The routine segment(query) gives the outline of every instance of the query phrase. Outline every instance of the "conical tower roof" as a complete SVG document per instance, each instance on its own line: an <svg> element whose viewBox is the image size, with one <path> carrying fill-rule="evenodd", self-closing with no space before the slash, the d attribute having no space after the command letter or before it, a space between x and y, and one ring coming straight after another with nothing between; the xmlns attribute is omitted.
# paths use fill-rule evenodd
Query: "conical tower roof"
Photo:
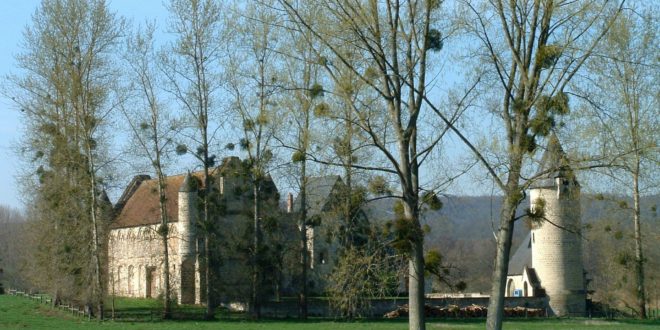
<svg viewBox="0 0 660 330"><path fill-rule="evenodd" d="M555 187L555 178L565 178L573 181L573 183L577 185L577 180L572 170L569 165L569 162L554 131L549 138L546 149L541 159L539 170L535 176L537 180L532 186L532 188L540 188Z"/></svg>

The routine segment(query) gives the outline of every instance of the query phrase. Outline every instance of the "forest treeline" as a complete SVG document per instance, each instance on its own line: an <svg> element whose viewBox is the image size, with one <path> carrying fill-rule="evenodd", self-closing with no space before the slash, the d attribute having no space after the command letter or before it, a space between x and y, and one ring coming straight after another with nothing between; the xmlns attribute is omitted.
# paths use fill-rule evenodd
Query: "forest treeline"
<svg viewBox="0 0 660 330"><path fill-rule="evenodd" d="M212 171L226 155L241 155L254 197L252 212L250 313L258 318L264 268L258 256L266 247L259 186L273 176L297 190L302 206L297 217L300 283L298 293L301 317L306 317L307 281L306 228L314 222L305 215L308 178L325 173L340 174L347 187L340 212L348 233L359 228L354 222L361 202L388 197L396 200L384 242L406 261L411 329L424 329L424 276L442 275L456 248L445 239L442 222L428 229L423 220L428 210L443 210L443 193L467 181L501 199L489 222L477 225L491 230L489 280L479 284L491 294L487 328L501 329L507 268L516 230L532 212L524 207L528 189L545 174L537 170L547 140L558 137L567 153L565 164L577 172L582 185L596 192L599 200L611 200L632 224L619 232L613 224L602 231L632 250L616 260L628 270L619 288L634 286L634 300L626 305L641 317L646 314L649 256L657 251L652 234L643 230L656 214L641 199L658 193L658 83L657 5L643 2L537 0L521 1L433 0L257 1L169 0L164 4L170 14L167 22L128 22L102 0L43 0L26 26L15 72L7 77L2 91L22 113L23 135L19 148L25 166L19 181L27 207L31 244L27 268L39 275L34 284L57 295L65 291L95 306L98 318L104 315L107 236L113 213L107 196L127 181L126 173L146 172L156 179L165 270L169 268L165 178L183 169L202 173L202 187L212 187ZM215 246L217 210L211 191L200 195L198 229L205 247ZM366 244L344 239L346 255L365 255ZM214 250L206 247L203 257L207 282L213 275ZM207 285L206 317L213 317L215 304ZM163 299L164 317L170 317L170 299Z"/></svg>

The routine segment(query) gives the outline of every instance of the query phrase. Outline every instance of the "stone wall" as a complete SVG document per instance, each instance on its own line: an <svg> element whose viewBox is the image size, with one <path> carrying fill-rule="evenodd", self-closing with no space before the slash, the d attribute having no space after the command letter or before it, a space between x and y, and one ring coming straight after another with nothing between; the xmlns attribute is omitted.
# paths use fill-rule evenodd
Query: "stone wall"
<svg viewBox="0 0 660 330"><path fill-rule="evenodd" d="M151 225L114 229L110 233L108 248L108 258L110 275L108 279L108 293L112 295L131 297L157 297L163 289L163 247L161 239L156 230L159 225ZM170 281L174 293L178 291L179 285L178 276L171 276L177 273L177 265L180 265L178 250L180 239L176 224L170 224L170 237L168 241L170 265Z"/></svg>
<svg viewBox="0 0 660 330"><path fill-rule="evenodd" d="M507 284L506 297L514 297L515 290L520 290L522 293L521 297L532 297L536 296L536 293L531 280L530 280L528 271L524 270L522 275L511 275L507 276Z"/></svg>

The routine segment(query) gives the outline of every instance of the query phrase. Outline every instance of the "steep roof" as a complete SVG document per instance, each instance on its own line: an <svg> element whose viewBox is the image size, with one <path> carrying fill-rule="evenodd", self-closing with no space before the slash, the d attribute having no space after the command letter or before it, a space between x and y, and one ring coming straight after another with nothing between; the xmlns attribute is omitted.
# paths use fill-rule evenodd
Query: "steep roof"
<svg viewBox="0 0 660 330"><path fill-rule="evenodd" d="M129 185L128 189L135 189L126 199L123 206L111 224L111 228L120 228L156 224L160 222L158 183L158 179L150 179L146 180L141 180L136 188ZM166 206L170 222L178 222L178 193L182 185L187 174L181 174L167 177L165 193L167 199ZM202 173L197 172L192 175L201 179Z"/></svg>
<svg viewBox="0 0 660 330"><path fill-rule="evenodd" d="M114 228L121 228L155 224L160 223L160 217L158 187L158 182L156 178L152 179L147 175L138 175L130 183L122 195L115 210L116 217L109 227ZM203 170L192 173L175 175L166 177L166 186L165 193L167 201L166 206L170 222L178 222L178 191L193 191L197 189L201 190L205 189L203 178ZM239 157L225 157L217 168L210 169L210 176L218 175L229 178L234 178L245 174L245 169ZM277 194L277 189L269 176L264 183L264 187Z"/></svg>
<svg viewBox="0 0 660 330"><path fill-rule="evenodd" d="M125 189L120 197L114 207L114 213L119 214L125 205L128 200L133 194L137 189L143 181L151 179L150 175L135 175Z"/></svg>
<svg viewBox="0 0 660 330"><path fill-rule="evenodd" d="M518 275L522 274L525 267L531 270L532 266L532 260L531 237L531 231L520 244L520 245L509 261L508 271L507 275Z"/></svg>
<svg viewBox="0 0 660 330"><path fill-rule="evenodd" d="M328 205L332 198L333 190L336 194L336 189L344 183L338 175L330 175L332 176L313 177L308 179L306 189L306 193L307 215L310 216L318 215L327 209ZM295 212L300 212L301 206L300 195L298 195L294 201L293 208Z"/></svg>
<svg viewBox="0 0 660 330"><path fill-rule="evenodd" d="M576 178L572 170L569 165L569 162L556 134L554 132L550 135L546 149L541 159L539 169L536 175L537 181L532 186L532 188L540 188L555 187L555 178L565 178L573 181L577 184Z"/></svg>

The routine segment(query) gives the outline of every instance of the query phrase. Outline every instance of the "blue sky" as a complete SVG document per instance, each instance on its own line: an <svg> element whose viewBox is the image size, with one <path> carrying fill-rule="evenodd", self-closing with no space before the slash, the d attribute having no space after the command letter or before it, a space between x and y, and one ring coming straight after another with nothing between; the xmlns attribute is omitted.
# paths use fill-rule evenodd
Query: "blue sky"
<svg viewBox="0 0 660 330"><path fill-rule="evenodd" d="M11 101L0 95L0 205L4 205L17 208L23 208L19 190L16 181L21 162L14 149L21 135L21 125L19 112ZM15 55L21 52L22 33L25 27L31 23L31 16L41 2L36 0L0 0L0 83L4 83L4 77L11 72L18 73L14 59ZM156 21L158 31L166 30L168 14L162 0L109 0L108 4L111 9L136 24L142 23L146 20ZM491 194L491 184L485 184L484 175L477 174L463 177L459 179L460 183L454 183L446 193L457 194ZM460 141L450 138L444 147L443 154L450 155L453 161L459 162L453 165L461 167L466 164L462 159L469 158ZM443 60L438 65L452 72L442 79L450 78L449 85L456 83L455 79L469 72L461 72L460 68L447 66L447 57L442 56ZM432 181L436 179L434 175L443 175L445 170L433 167L428 179ZM484 117L478 117L473 123L478 126L483 125ZM138 173L123 173L129 178ZM287 191L289 187L281 186L282 191ZM435 86L441 90L447 87ZM278 181L278 186L284 183ZM120 186L125 183L117 182ZM450 54L452 47L448 47ZM441 92L438 96L445 94Z"/></svg>
<svg viewBox="0 0 660 330"><path fill-rule="evenodd" d="M14 104L4 96L0 95L0 204L16 208L23 208L16 183L16 177L20 162L13 148L20 137L20 130L21 126L19 113ZM3 84L7 74L17 71L14 56L22 51L20 45L22 38L22 33L26 25L30 24L32 14L39 5L41 1L31 0L0 0L0 78ZM160 0L114 0L108 2L111 9L121 15L138 23L146 19L155 20L160 27L165 27L167 14L165 7Z"/></svg>

